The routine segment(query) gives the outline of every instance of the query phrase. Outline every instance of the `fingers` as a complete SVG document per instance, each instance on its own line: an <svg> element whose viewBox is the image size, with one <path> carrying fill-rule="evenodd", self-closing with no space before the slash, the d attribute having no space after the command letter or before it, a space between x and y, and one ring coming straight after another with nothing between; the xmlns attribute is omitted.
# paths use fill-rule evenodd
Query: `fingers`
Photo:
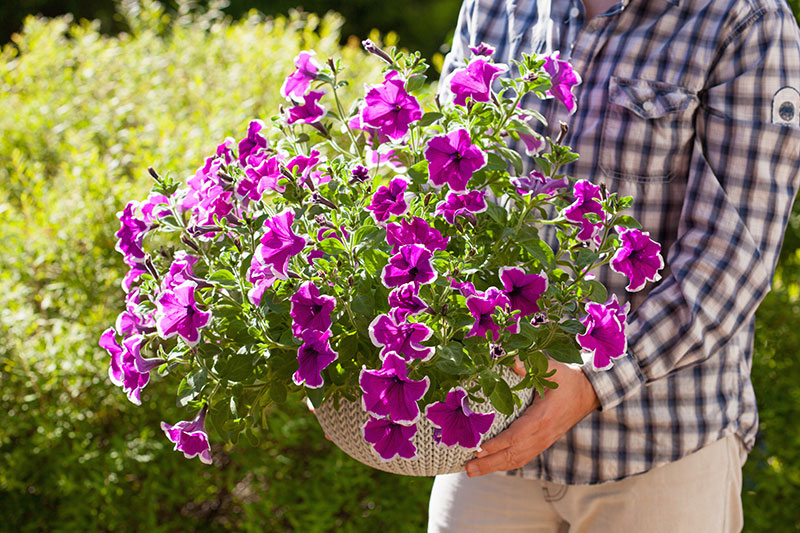
<svg viewBox="0 0 800 533"><path fill-rule="evenodd" d="M522 467L542 451L540 450L535 442L528 443L504 448L494 453L488 454L484 453L482 456L467 463L466 467L467 475L471 477L484 475L499 471L505 471Z"/></svg>

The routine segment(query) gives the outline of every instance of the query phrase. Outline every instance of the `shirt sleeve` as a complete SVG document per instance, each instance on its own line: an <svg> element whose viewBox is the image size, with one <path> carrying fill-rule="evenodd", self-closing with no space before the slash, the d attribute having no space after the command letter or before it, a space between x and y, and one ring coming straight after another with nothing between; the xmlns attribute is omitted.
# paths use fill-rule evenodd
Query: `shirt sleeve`
<svg viewBox="0 0 800 533"><path fill-rule="evenodd" d="M706 87L698 94L701 104L695 119L695 140L677 239L666 258L671 272L629 317L627 328L628 354L607 371L595 371L587 364L583 369L599 397L602 409L612 408L645 384L712 357L752 318L760 302L768 292L797 188L800 164L800 128L782 124L773 115L774 100L800 88L800 49L797 25L788 9L777 7L773 10L757 9L743 15L731 27L731 35L724 40L710 70ZM784 120L791 110L784 105Z"/></svg>

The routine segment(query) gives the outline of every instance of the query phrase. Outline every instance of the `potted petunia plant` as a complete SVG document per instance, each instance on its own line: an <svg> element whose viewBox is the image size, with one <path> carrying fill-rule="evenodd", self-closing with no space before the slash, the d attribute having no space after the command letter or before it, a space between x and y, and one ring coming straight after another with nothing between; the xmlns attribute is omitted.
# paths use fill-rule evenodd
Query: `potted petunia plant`
<svg viewBox="0 0 800 533"><path fill-rule="evenodd" d="M138 405L153 372L176 383L178 404L197 412L193 419L161 426L178 451L210 464L209 428L217 439L235 443L241 435L256 443L264 429L264 410L286 401L288 391L303 392L327 434L353 457L379 468L418 476L458 470L482 441L501 431L538 394L554 386L547 358L575 362L591 360L596 368L608 368L625 353L626 310L591 273L604 265L629 278L632 292L657 279L663 264L659 247L624 210L632 204L601 186L563 174L562 167L579 157L561 141L540 135L545 118L518 105L525 94L557 99L574 112L573 88L581 80L559 56L527 56L510 66L494 63L489 46L473 47L473 57L442 82L443 92L434 97L425 81L426 64L419 55L383 50L366 40L365 48L385 63L384 76L353 103L341 101L345 67L335 58L319 63L313 51L302 51L280 90L287 103L268 123L254 119L241 140L226 139L184 183L150 169L155 184L148 199L128 203L119 215L118 247L131 271L122 279L126 307L99 341L110 356L109 377ZM533 169L525 173L517 143L531 160Z"/></svg>

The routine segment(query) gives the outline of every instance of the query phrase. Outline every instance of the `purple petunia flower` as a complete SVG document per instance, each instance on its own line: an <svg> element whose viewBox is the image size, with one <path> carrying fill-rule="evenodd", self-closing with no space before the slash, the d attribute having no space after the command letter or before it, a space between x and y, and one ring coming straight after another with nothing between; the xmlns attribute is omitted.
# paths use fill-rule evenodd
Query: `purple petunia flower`
<svg viewBox="0 0 800 533"><path fill-rule="evenodd" d="M623 248L618 249L610 261L610 268L617 273L625 275L630 280L626 290L633 292L639 291L645 286L647 281L655 282L662 279L658 271L664 267L664 260L660 253L661 249L660 244L651 239L648 232L644 232L638 229L629 229L618 227L618 231Z"/></svg>
<svg viewBox="0 0 800 533"><path fill-rule="evenodd" d="M145 201L140 204L140 206L144 222L150 227L154 222L160 218L170 214L169 205L169 199L165 196L161 194L151 193Z"/></svg>
<svg viewBox="0 0 800 533"><path fill-rule="evenodd" d="M156 300L156 325L159 336L165 339L169 338L176 334L180 336L190 346L196 345L200 338L199 330L207 325L211 318L211 313L201 311L197 308L194 296L196 283L186 280L171 291L164 291Z"/></svg>
<svg viewBox="0 0 800 533"><path fill-rule="evenodd" d="M416 422L420 415L420 411L417 403L427 392L430 382L426 375L423 380L412 380L407 377L407 366L405 360L393 353L387 353L380 370L369 370L364 366L359 377L359 383L362 390L362 406L365 411L380 417L388 417L394 422L410 424Z"/></svg>
<svg viewBox="0 0 800 533"><path fill-rule="evenodd" d="M379 419L370 416L363 429L364 440L373 444L373 448L383 461L391 460L396 456L408 459L416 458L416 448L411 441L418 430L416 425L401 425L387 419Z"/></svg>
<svg viewBox="0 0 800 533"><path fill-rule="evenodd" d="M594 370L605 370L614 365L612 360L625 355L627 348L627 342L625 334L625 314L627 308L621 309L615 297L611 302L605 305L591 302L586 305L587 314L581 321L586 328L585 333L576 335L577 340L587 358L591 358Z"/></svg>
<svg viewBox="0 0 800 533"><path fill-rule="evenodd" d="M130 201L126 206L123 211L116 213L121 223L121 227L115 234L118 240L116 244L115 249L124 255L126 262L130 266L136 263L144 262L145 254L142 247L144 235L148 228L148 224L142 219L137 216L135 212L139 204L134 201Z"/></svg>
<svg viewBox="0 0 800 533"><path fill-rule="evenodd" d="M199 203L207 194L208 189L215 186L221 186L222 184L218 174L222 164L222 160L215 157L209 157L203 166L197 169L194 175L190 177L187 181L188 188L181 199L179 205L181 210L196 210Z"/></svg>
<svg viewBox="0 0 800 533"><path fill-rule="evenodd" d="M393 288L411 282L422 284L432 283L436 279L437 275L431 263L432 253L419 243L400 246L398 253L390 257L389 261L382 271L381 280L386 288Z"/></svg>
<svg viewBox="0 0 800 533"><path fill-rule="evenodd" d="M396 177L390 181L389 186L380 186L372 196L371 203L366 209L370 211L373 217L379 224L387 221L392 215L401 216L405 214L409 208L408 196L411 196L407 192L408 181L401 177Z"/></svg>
<svg viewBox="0 0 800 533"><path fill-rule="evenodd" d="M264 123L259 120L254 120L249 123L248 130L246 137L239 142L238 146L239 154L239 161L243 167L247 164L247 157L252 153L267 147L267 139L259 133L264 127Z"/></svg>
<svg viewBox="0 0 800 533"><path fill-rule="evenodd" d="M296 70L291 73L285 80L280 90L281 94L284 98L289 98L294 97L299 99L303 98L310 87L311 83L315 80L320 67L318 63L313 58L317 53L312 50L307 51L301 51L294 59Z"/></svg>
<svg viewBox="0 0 800 533"><path fill-rule="evenodd" d="M466 304L475 321L472 327L465 337L478 336L485 337L487 331L492 331L494 340L497 341L499 337L500 326L494 322L492 316L499 307L506 307L509 303L509 299L504 293L494 287L491 287L483 293L478 293L466 298Z"/></svg>
<svg viewBox="0 0 800 533"><path fill-rule="evenodd" d="M527 155L534 156L538 154L545 144L544 137L534 132L534 134L524 133L517 130L517 134L523 142L525 146L525 151ZM516 117L522 121L529 124L533 118L532 116L525 114L521 114Z"/></svg>
<svg viewBox="0 0 800 533"><path fill-rule="evenodd" d="M419 120L423 114L421 106L415 98L407 93L404 87L404 82L399 76L397 71L390 71L386 74L384 83L370 88L366 95L361 111L361 120L364 125L375 128L382 134L396 141L401 139L407 134L410 123Z"/></svg>
<svg viewBox="0 0 800 533"><path fill-rule="evenodd" d="M428 168L430 179L434 186L441 187L446 183L453 191L461 192L466 190L466 186L474 172L485 166L487 162L487 156L476 146L472 144L468 130L462 128L442 136L435 137L428 142L425 157L429 164Z"/></svg>
<svg viewBox="0 0 800 533"><path fill-rule="evenodd" d="M119 314L115 323L115 328L118 334L124 337L141 333L153 332L155 327L154 315L154 311L150 311L147 315L143 315L139 310L139 288L129 292L125 299L126 303L126 309Z"/></svg>
<svg viewBox="0 0 800 533"><path fill-rule="evenodd" d="M219 220L225 219L232 220L234 217L233 192L225 189L222 185L207 183L202 190L202 194L193 209L193 223L198 226L206 226L215 225L214 219L215 217Z"/></svg>
<svg viewBox="0 0 800 533"><path fill-rule="evenodd" d="M234 160L232 146L236 145L236 141L231 137L226 137L222 143L217 146L216 152L216 156L224 160L225 164L229 164Z"/></svg>
<svg viewBox="0 0 800 533"><path fill-rule="evenodd" d="M212 460L209 441L205 428L205 419L209 406L205 404L192 421L180 421L174 425L170 425L165 422L161 422L161 427L171 442L175 443L174 451L183 452L185 457L190 459L196 456L205 464L211 464Z"/></svg>
<svg viewBox="0 0 800 533"><path fill-rule="evenodd" d="M397 253L400 247L409 244L420 244L430 251L445 250L449 241L449 237L443 237L439 231L432 227L424 220L418 217L414 217L410 220L404 219L399 223L389 223L386 227L386 239L388 244L392 245L392 254Z"/></svg>
<svg viewBox="0 0 800 533"><path fill-rule="evenodd" d="M241 197L247 197L254 201L260 200L265 192L269 190L281 193L285 192L285 186L278 186L278 181L284 177L281 172L280 167L281 159L279 155L267 156L264 152L260 152L256 155L251 155L248 159L248 166L245 170L245 174L250 183L255 185L254 192L252 185L246 189L241 189L237 188L237 194Z"/></svg>
<svg viewBox="0 0 800 533"><path fill-rule="evenodd" d="M382 314L377 316L368 327L371 342L377 347L382 347L381 357L393 352L408 360L413 359L428 360L433 354L433 348L420 344L429 339L433 332L430 328L423 324L407 322L396 322L391 316Z"/></svg>
<svg viewBox="0 0 800 533"><path fill-rule="evenodd" d="M563 214L568 221L581 225L581 229L577 236L581 241L595 240L600 237L597 234L601 224L599 223L592 223L583 216L588 213L594 213L604 220L605 216L600 203L600 187L593 184L587 180L580 180L575 183L573 190L575 200L572 204L564 209Z"/></svg>
<svg viewBox="0 0 800 533"><path fill-rule="evenodd" d="M134 263L124 277L121 284L124 292L129 293L134 285L141 275L147 273L147 271L140 263L132 262Z"/></svg>
<svg viewBox="0 0 800 533"><path fill-rule="evenodd" d="M361 165L356 165L351 171L352 180L356 182L364 182L368 179L369 175L369 169Z"/></svg>
<svg viewBox="0 0 800 533"><path fill-rule="evenodd" d="M450 282L450 287L459 291L460 294L465 298L478 294L478 293L473 283L467 281L462 283L453 278L448 278Z"/></svg>
<svg viewBox="0 0 800 533"><path fill-rule="evenodd" d="M464 194L457 194L453 192L448 192L444 201L438 203L435 209L436 213L443 216L448 223L453 224L458 216L463 216L473 223L477 222L474 214L486 211L487 207L485 199L486 191L481 190L479 191L470 191Z"/></svg>
<svg viewBox="0 0 800 533"><path fill-rule="evenodd" d="M332 323L331 314L335 307L335 298L331 296L321 295L318 288L310 280L300 286L296 293L290 297L291 307L290 314L293 320L292 330L295 336L300 338L303 332L307 330L324 331L329 329Z"/></svg>
<svg viewBox="0 0 800 533"><path fill-rule="evenodd" d="M128 357L132 359L133 366L136 372L143 374L149 373L151 370L160 366L167 361L162 358L144 358L141 354L141 346L145 338L140 335L133 335L123 339L123 346Z"/></svg>
<svg viewBox="0 0 800 533"><path fill-rule="evenodd" d="M246 276L247 281L254 285L248 292L248 299L254 306L259 306L265 290L271 287L278 279L270 265L263 262L258 254L254 254Z"/></svg>
<svg viewBox="0 0 800 533"><path fill-rule="evenodd" d="M544 194L551 196L556 190L569 187L568 178L554 179L547 178L538 171L531 171L527 176L513 177L509 180L511 184L515 186L518 193L522 195L530 194L533 198L540 194Z"/></svg>
<svg viewBox="0 0 800 533"><path fill-rule="evenodd" d="M325 91L310 91L306 96L303 103L292 107L288 110L289 116L287 120L287 124L293 124L299 121L304 123L309 124L319 121L326 113L326 110L317 103L321 97L326 94Z"/></svg>
<svg viewBox="0 0 800 533"><path fill-rule="evenodd" d="M577 107L576 102L576 98L572 91L574 87L581 83L581 79L577 72L575 72L569 62L560 59L560 53L557 51L545 59L544 68L551 78L551 87L545 94L555 98L565 105L570 114L574 113Z"/></svg>
<svg viewBox="0 0 800 533"><path fill-rule="evenodd" d="M286 165L287 170L299 177L299 182L308 188L307 182L310 180L315 184L322 184L331 180L329 175L326 180L323 177L323 172L314 170L320 162L320 152L316 150L312 150L308 156L300 154L289 160Z"/></svg>
<svg viewBox="0 0 800 533"><path fill-rule="evenodd" d="M394 321L399 323L409 316L415 315L427 309L428 305L418 296L418 287L412 282L400 286L394 289L390 292L388 300L391 308L390 314Z"/></svg>
<svg viewBox="0 0 800 533"><path fill-rule="evenodd" d="M481 438L491 427L495 417L494 413L481 414L472 412L469 408L466 390L459 387L448 392L445 401L429 405L426 409L425 416L430 422L441 430L440 441L446 445L451 446L458 444L465 448L475 448L479 445Z"/></svg>
<svg viewBox="0 0 800 533"><path fill-rule="evenodd" d="M511 310L520 310L523 317L540 311L537 301L547 289L548 285L548 281L546 275L534 274L526 274L521 268L515 267L504 267L500 269L499 275L500 279L503 284L505 289L504 293L508 297Z"/></svg>
<svg viewBox="0 0 800 533"><path fill-rule="evenodd" d="M490 46L483 42L482 42L477 46L471 46L469 47L472 52L475 56L483 56L488 57L494 54L495 50L494 48Z"/></svg>
<svg viewBox="0 0 800 533"><path fill-rule="evenodd" d="M481 57L476 57L470 61L466 68L455 70L450 76L446 84L455 97L454 101L456 105L466 106L466 97L470 97L476 102L489 102L492 84L497 77L507 70L507 66L500 64L494 64Z"/></svg>
<svg viewBox="0 0 800 533"><path fill-rule="evenodd" d="M295 234L291 227L294 220L294 213L290 208L264 221L267 230L261 238L259 246L255 249L254 260L257 256L259 264L270 267L274 275L280 279L288 279L288 262L290 258L300 253L306 245L306 239Z"/></svg>
<svg viewBox="0 0 800 533"><path fill-rule="evenodd" d="M150 377L149 372L139 372L135 365L135 355L130 349L137 349L139 345L123 342L122 346L117 342L114 328L109 328L100 336L99 345L107 351L111 357L109 369L109 379L116 385L122 387L129 400L136 405L141 405L141 391L149 382Z"/></svg>
<svg viewBox="0 0 800 533"><path fill-rule="evenodd" d="M175 254L173 261L168 272L164 277L162 281L161 288L162 292L172 290L183 282L194 280L193 266L197 263L198 258L189 254L183 250L178 250Z"/></svg>
<svg viewBox="0 0 800 533"><path fill-rule="evenodd" d="M297 357L298 363L298 369L293 375L293 382L298 385L304 385L309 388L320 388L324 383L321 373L324 369L337 359L338 353L334 351L329 344L330 330L323 331L307 329L300 336L303 342L298 351Z"/></svg>

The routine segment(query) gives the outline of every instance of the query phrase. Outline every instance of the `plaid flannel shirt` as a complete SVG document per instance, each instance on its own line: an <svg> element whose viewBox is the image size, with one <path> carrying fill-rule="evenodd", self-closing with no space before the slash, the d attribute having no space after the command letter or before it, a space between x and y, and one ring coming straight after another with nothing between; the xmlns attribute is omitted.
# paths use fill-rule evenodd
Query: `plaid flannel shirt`
<svg viewBox="0 0 800 533"><path fill-rule="evenodd" d="M496 47L495 62L507 63L525 53L547 54L559 50L584 79L576 91L579 109L571 117L557 100L528 99L522 103L543 113L551 126L543 133L557 138L560 120L570 125L566 140L581 156L565 170L571 175L607 185L610 190L636 198L632 213L661 245L667 264L662 280L634 294L625 294L627 279L606 269L597 277L623 301L632 303L626 328L627 354L606 372L584 367L602 405L516 474L568 484L592 484L621 479L676 460L731 433L739 436L749 450L754 444L758 421L755 397L750 378L756 308L768 291L798 182L800 156L800 50L797 23L783 0L627 0L586 22L581 0L464 0L451 52L445 60L442 79L471 55L468 47L483 42Z"/></svg>

